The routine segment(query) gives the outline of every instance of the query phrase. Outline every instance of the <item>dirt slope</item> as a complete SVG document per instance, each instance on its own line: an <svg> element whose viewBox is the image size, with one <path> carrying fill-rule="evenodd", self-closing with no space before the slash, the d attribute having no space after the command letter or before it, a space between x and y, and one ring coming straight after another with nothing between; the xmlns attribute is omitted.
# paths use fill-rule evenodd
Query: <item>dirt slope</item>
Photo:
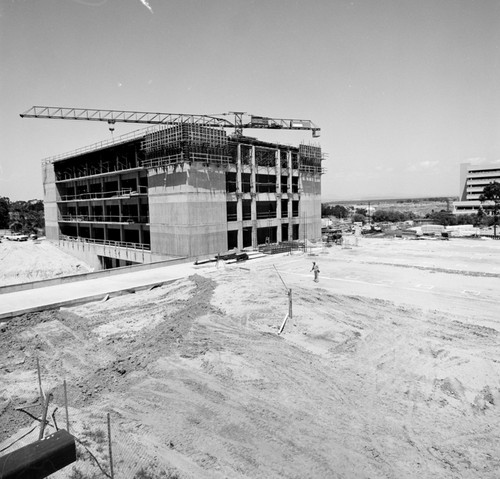
<svg viewBox="0 0 500 479"><path fill-rule="evenodd" d="M24 242L14 242L3 239L0 243L0 286L29 282L87 272L91 271L91 268L83 262L58 249L55 245L43 239L35 241L31 240Z"/></svg>

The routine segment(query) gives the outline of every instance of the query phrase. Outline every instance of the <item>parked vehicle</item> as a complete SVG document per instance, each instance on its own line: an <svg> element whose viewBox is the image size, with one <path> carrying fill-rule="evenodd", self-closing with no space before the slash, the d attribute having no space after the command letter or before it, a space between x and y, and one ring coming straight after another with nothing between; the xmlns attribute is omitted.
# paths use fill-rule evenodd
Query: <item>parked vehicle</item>
<svg viewBox="0 0 500 479"><path fill-rule="evenodd" d="M28 235L18 234L15 234L11 235L5 235L4 238L10 241L27 241L28 239Z"/></svg>

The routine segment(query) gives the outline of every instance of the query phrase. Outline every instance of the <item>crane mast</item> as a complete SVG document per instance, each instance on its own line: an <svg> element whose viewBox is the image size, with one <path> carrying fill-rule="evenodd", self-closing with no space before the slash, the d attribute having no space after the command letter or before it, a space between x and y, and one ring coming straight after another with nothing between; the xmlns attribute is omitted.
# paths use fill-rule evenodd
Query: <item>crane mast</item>
<svg viewBox="0 0 500 479"><path fill-rule="evenodd" d="M194 124L216 128L234 128L236 136L241 136L244 129L275 129L298 130L310 130L315 138L320 136L320 129L310 120L273 118L253 115L247 115L243 112L232 112L219 115L203 115L117 110L90 109L62 107L34 106L19 115L23 118L63 119L107 122L111 127L117 122L151 124L175 125L184 124ZM227 115L233 115L234 121L226 119Z"/></svg>

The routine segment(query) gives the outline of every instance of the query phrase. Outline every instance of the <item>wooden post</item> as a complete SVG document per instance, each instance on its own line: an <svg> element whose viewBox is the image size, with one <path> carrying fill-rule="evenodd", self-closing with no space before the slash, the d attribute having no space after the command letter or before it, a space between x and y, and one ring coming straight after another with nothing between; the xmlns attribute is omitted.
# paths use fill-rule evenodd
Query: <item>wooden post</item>
<svg viewBox="0 0 500 479"><path fill-rule="evenodd" d="M65 408L66 420L66 424L67 428L66 429L69 434L70 431L69 419L68 408L67 389L67 387L66 380L64 380L64 394Z"/></svg>
<svg viewBox="0 0 500 479"><path fill-rule="evenodd" d="M42 409L42 418L40 426L39 436L39 440L41 440L43 436L44 431L47 412L48 402L45 397L42 386L39 358L36 358L37 364L37 368L39 387L40 398Z"/></svg>
<svg viewBox="0 0 500 479"><path fill-rule="evenodd" d="M288 313L285 317L279 330L279 333L277 334L281 334L284 328L286 323L289 316Z"/></svg>
<svg viewBox="0 0 500 479"><path fill-rule="evenodd" d="M290 319L293 319L292 310L292 289L289 289L288 293L289 299L289 311L288 315Z"/></svg>
<svg viewBox="0 0 500 479"><path fill-rule="evenodd" d="M43 412L42 417L40 428L39 436L39 440L43 439L43 436L46 424L49 402L51 398L51 394L49 394L46 398L44 402Z"/></svg>
<svg viewBox="0 0 500 479"><path fill-rule="evenodd" d="M44 406L45 398L42 387L41 376L40 366L39 362L39 358L37 356L37 370L38 374L39 388L40 396L42 403L42 407Z"/></svg>
<svg viewBox="0 0 500 479"><path fill-rule="evenodd" d="M292 319L293 318L292 311L292 289L289 289L277 269L275 265L273 263L273 266L286 289L289 300L289 305L288 312L283 321L278 334L281 334L288 318Z"/></svg>
<svg viewBox="0 0 500 479"><path fill-rule="evenodd" d="M112 454L111 428L110 415L110 414L111 413L107 413L108 436L109 455L110 467L110 471L111 479L114 479L113 461Z"/></svg>

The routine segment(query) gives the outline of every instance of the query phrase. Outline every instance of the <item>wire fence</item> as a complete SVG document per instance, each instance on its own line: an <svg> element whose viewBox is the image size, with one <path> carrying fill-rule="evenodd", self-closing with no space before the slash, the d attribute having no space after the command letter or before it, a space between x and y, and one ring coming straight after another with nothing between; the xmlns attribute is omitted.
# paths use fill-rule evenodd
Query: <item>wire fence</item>
<svg viewBox="0 0 500 479"><path fill-rule="evenodd" d="M82 383L71 384L64 381L44 393L41 386L39 402L30 406L16 407L16 414L29 416L34 420L31 424L18 430L8 439L0 443L0 456L6 455L12 452L48 436L61 429L65 429L74 437L76 446L76 461L48 477L56 479L151 479L155 478L170 479L180 479L181 477L176 470L161 461L153 451L154 447L141 440L140 434L130 432L130 428L137 427L122 418L120 413L112 408L103 406L98 402L86 404L93 395L99 394L99 385L92 389ZM40 374L40 384L44 383Z"/></svg>

